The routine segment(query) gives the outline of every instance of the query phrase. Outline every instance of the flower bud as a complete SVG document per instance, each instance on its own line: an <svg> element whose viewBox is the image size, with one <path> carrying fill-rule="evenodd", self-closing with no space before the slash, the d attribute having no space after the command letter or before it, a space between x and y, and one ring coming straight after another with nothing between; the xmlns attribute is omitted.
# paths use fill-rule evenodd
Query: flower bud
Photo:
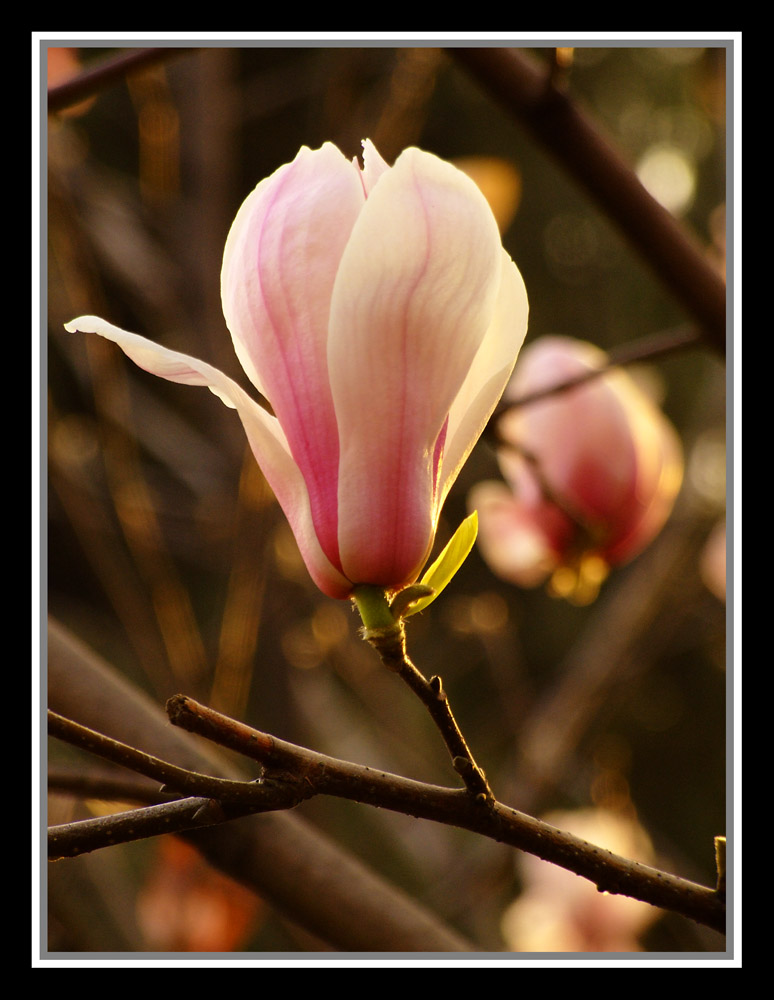
<svg viewBox="0 0 774 1000"><path fill-rule="evenodd" d="M610 567L632 559L657 535L669 515L682 481L682 448L672 426L624 369L613 369L563 391L513 406L500 418L498 459L506 483L480 483L472 492L468 503L479 510L479 542L483 556L495 573L518 586L533 587L550 578L553 591L582 604L594 598ZM591 344L560 337L542 337L524 350L504 397L514 402L605 366L606 356Z"/></svg>
<svg viewBox="0 0 774 1000"><path fill-rule="evenodd" d="M506 386L526 330L528 303L520 272L503 249L495 219L482 193L462 171L426 152L407 148L390 168L367 140L362 168L329 143L314 151L303 147L294 160L260 183L240 208L226 242L221 279L224 312L238 358L252 384L272 405L271 415L224 374L192 357L173 352L94 317L81 317L66 326L112 339L140 366L169 380L206 386L238 412L256 458L288 518L311 576L327 595L347 598L356 585L374 585L393 592L415 581L431 551L443 501Z"/></svg>

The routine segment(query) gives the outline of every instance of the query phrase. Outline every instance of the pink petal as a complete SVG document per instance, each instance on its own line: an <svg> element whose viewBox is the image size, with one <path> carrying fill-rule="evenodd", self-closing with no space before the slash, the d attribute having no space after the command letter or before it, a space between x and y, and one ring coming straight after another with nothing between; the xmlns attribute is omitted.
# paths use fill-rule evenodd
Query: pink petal
<svg viewBox="0 0 774 1000"><path fill-rule="evenodd" d="M501 243L497 226L485 199L473 182L454 167L426 153L410 148L401 155L392 170L381 174L366 201L341 260L332 301L328 355L330 378L341 442L339 490L339 541L342 569L353 582L387 584L415 578L430 551L439 511L435 454L436 441L491 322L499 289Z"/></svg>
<svg viewBox="0 0 774 1000"><path fill-rule="evenodd" d="M581 523L609 525L611 512L618 512L629 507L635 473L635 453L627 414L604 379L597 379L562 394L548 397L512 411L502 420L501 430L507 439L523 446L536 459L542 474L554 494L576 513ZM590 345L570 342L566 338L543 337L523 353L508 393L509 398L525 392L531 393L593 370L605 364L605 354ZM506 452L503 456L503 467L507 476L515 458Z"/></svg>
<svg viewBox="0 0 774 1000"><path fill-rule="evenodd" d="M669 516L682 483L683 471L683 455L681 442L675 430L662 413L632 381L624 371L612 372L608 383L627 413L635 454L635 477L628 494L629 504L624 508L608 541L606 555L612 563L625 562L641 551L658 533Z"/></svg>
<svg viewBox="0 0 774 1000"><path fill-rule="evenodd" d="M682 480L682 454L679 440L671 425L625 371L618 369L557 395L511 410L499 424L504 438L531 453L552 496L589 532L588 544L613 564L635 556L654 536L667 518ZM559 337L543 337L524 351L507 393L508 398L518 398L604 366L606 355L590 344ZM522 504L535 509L541 502L537 482L516 450L503 449L500 458L502 471Z"/></svg>
<svg viewBox="0 0 774 1000"><path fill-rule="evenodd" d="M502 482L486 481L475 484L468 497L469 510L478 510L479 528L477 542L483 558L494 573L503 579L518 586L530 588L537 586L546 580L559 563L558 554L529 509L519 502L509 488Z"/></svg>
<svg viewBox="0 0 774 1000"><path fill-rule="evenodd" d="M350 162L329 142L315 152L304 147L292 161L259 184L240 209L227 239L222 270L222 294L224 311L238 357L251 380L269 400L285 432L291 452L307 484L314 525L329 560L339 566L337 522L338 434L328 375L327 344L331 295L342 254L365 200L359 168Z"/></svg>

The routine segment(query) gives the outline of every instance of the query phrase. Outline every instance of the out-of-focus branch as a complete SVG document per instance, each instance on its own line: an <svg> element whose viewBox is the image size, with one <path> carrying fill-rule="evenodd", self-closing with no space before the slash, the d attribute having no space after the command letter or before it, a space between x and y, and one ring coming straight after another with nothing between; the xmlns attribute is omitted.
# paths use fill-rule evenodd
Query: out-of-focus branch
<svg viewBox="0 0 774 1000"><path fill-rule="evenodd" d="M47 782L48 792L55 794L76 796L82 799L100 799L106 801L158 804L180 799L180 794L162 792L158 783L133 774L118 776L112 769L77 769L53 766L48 769Z"/></svg>
<svg viewBox="0 0 774 1000"><path fill-rule="evenodd" d="M714 890L616 855L497 802L484 807L465 790L440 788L381 772L303 749L258 731L181 695L170 699L167 708L172 723L203 736L300 781L316 793L329 794L464 828L513 846L558 865L594 882L600 891L626 895L685 916L725 933L725 902Z"/></svg>
<svg viewBox="0 0 774 1000"><path fill-rule="evenodd" d="M187 47L161 48L148 47L130 50L105 60L97 66L91 67L76 77L48 90L48 113L58 112L89 97L123 79L129 74L173 57L193 50Z"/></svg>
<svg viewBox="0 0 774 1000"><path fill-rule="evenodd" d="M706 341L722 354L726 352L726 294L724 281L676 219L647 192L633 171L564 90L556 87L551 69L540 65L520 50L481 47L449 50L450 54L477 80L480 85L526 127L530 132L593 197L605 213L612 218L702 329Z"/></svg>
<svg viewBox="0 0 774 1000"><path fill-rule="evenodd" d="M528 405L550 396L559 395L587 382L595 379L614 368L649 361L699 345L701 341L701 334L695 327L682 326L618 346L607 352L607 363L578 375L559 381L554 384L515 399L501 400L495 410L488 426L488 433L492 434L491 428L495 428L495 439L498 418L509 409Z"/></svg>
<svg viewBox="0 0 774 1000"><path fill-rule="evenodd" d="M190 831L184 835L213 865L263 896L285 915L316 936L342 951L395 952L471 952L476 947L445 925L438 918L294 814L264 813ZM230 760L170 724L154 703L122 679L113 670L58 623L49 624L48 651L49 705L53 710L136 748L140 747L192 770L219 774L236 780L246 777Z"/></svg>

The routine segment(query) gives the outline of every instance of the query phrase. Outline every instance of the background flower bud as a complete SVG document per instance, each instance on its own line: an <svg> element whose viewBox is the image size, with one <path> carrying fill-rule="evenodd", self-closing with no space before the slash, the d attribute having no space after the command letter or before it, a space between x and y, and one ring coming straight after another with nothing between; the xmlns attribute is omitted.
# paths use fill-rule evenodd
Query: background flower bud
<svg viewBox="0 0 774 1000"><path fill-rule="evenodd" d="M471 493L469 504L480 512L479 542L483 556L495 573L519 586L532 587L551 577L555 590L582 603L594 597L610 566L624 563L641 551L660 531L671 510L682 481L682 449L676 433L666 418L624 370L614 369L565 391L512 407L500 418L498 459L506 483L482 482ZM514 401L604 366L606 356L591 344L560 337L542 337L523 351L505 398Z"/></svg>
<svg viewBox="0 0 774 1000"><path fill-rule="evenodd" d="M642 949L638 938L661 916L659 909L625 895L600 892L593 882L580 878L560 867L543 863L532 855L519 853L516 859L523 891L506 910L502 919L502 932L508 947L516 952L636 952ZM633 816L601 808L587 808L577 810L551 813L544 817L545 821L606 849L646 864L654 863L654 849L647 833Z"/></svg>

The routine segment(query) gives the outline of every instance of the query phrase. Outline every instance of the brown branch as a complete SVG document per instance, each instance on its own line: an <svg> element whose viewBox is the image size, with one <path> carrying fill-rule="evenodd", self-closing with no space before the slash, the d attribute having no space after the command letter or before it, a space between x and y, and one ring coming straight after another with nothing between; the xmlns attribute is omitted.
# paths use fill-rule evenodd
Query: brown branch
<svg viewBox="0 0 774 1000"><path fill-rule="evenodd" d="M178 55L195 51L188 47L160 48L148 47L129 50L106 60L95 67L91 67L72 79L48 89L48 112L53 113L61 111L125 79L128 75Z"/></svg>
<svg viewBox="0 0 774 1000"><path fill-rule="evenodd" d="M285 916L338 950L357 952L472 952L476 946L445 925L441 919L292 812L264 812L226 823L189 830L184 836L216 867L265 898ZM49 705L59 713L99 729L128 744L152 748L159 755L182 762L192 770L207 770L237 778L244 776L234 762L219 754L217 749L172 726L151 700L117 675L113 669L56 622L49 623L48 666Z"/></svg>
<svg viewBox="0 0 774 1000"><path fill-rule="evenodd" d="M48 861L54 861L77 857L95 850L170 833L180 833L222 822L230 817L212 800L205 798L187 798L182 800L50 827L48 831Z"/></svg>
<svg viewBox="0 0 774 1000"><path fill-rule="evenodd" d="M442 737L450 754L453 766L462 779L468 792L484 804L494 802L494 797L483 770L477 764L455 719L440 677L435 675L428 680L408 657L405 645L405 628L403 620L398 618L392 624L382 628L365 628L363 634L379 655L384 665L399 676L419 698L425 706Z"/></svg>
<svg viewBox="0 0 774 1000"><path fill-rule="evenodd" d="M723 933L725 929L725 903L717 891L617 855L494 801L486 810L466 790L439 788L346 762L294 746L227 717L180 694L169 700L167 710L172 723L304 782L317 793L336 796L463 828L518 848L594 882L601 891L625 895L683 915Z"/></svg>
<svg viewBox="0 0 774 1000"><path fill-rule="evenodd" d="M225 822L258 813L293 808L300 800L296 785L290 782L274 783L224 782L220 798L191 797L51 827L47 830L48 860L53 861L77 857L96 850L170 833L179 834L202 828L216 826Z"/></svg>
<svg viewBox="0 0 774 1000"><path fill-rule="evenodd" d="M482 804L491 804L495 800L484 772L477 764L455 719L440 677L435 675L428 680L409 658L406 651L404 618L410 606L417 601L434 593L433 588L423 584L416 584L403 589L390 601L386 592L378 586L362 585L354 589L352 599L364 624L361 635L375 650L386 668L400 677L419 698L428 711L450 754L453 767L462 779L468 792Z"/></svg>
<svg viewBox="0 0 774 1000"><path fill-rule="evenodd" d="M290 798L287 788L282 788L278 796L276 784L258 784L253 781L241 781L213 777L179 767L117 741L53 712L48 711L48 730L49 734L148 777L156 778L164 783L162 791L170 789L189 795L193 795L246 807L244 814L257 811L287 808L298 803L303 796L297 794Z"/></svg>
<svg viewBox="0 0 774 1000"><path fill-rule="evenodd" d="M481 47L449 50L450 54L512 115L524 124L530 132L592 196L609 217L613 219L687 311L702 328L707 342L720 352L725 354L726 334L726 299L725 284L706 256L669 212L648 193L634 172L569 96L554 84L550 67L543 67L523 52L512 49Z"/></svg>
<svg viewBox="0 0 774 1000"><path fill-rule="evenodd" d="M144 774L174 783L179 788L201 788L207 795L55 827L49 833L49 858L69 857L124 842L173 832L178 833L215 825L258 811L291 808L302 798L318 794L331 795L463 828L524 850L594 882L601 891L623 894L683 915L722 932L725 926L725 905L722 896L714 890L621 857L492 800L486 809L465 790L441 788L328 757L290 744L224 716L180 694L169 700L168 713L173 724L260 762L272 779L259 783L212 778L181 769L51 713L49 727L52 734Z"/></svg>

